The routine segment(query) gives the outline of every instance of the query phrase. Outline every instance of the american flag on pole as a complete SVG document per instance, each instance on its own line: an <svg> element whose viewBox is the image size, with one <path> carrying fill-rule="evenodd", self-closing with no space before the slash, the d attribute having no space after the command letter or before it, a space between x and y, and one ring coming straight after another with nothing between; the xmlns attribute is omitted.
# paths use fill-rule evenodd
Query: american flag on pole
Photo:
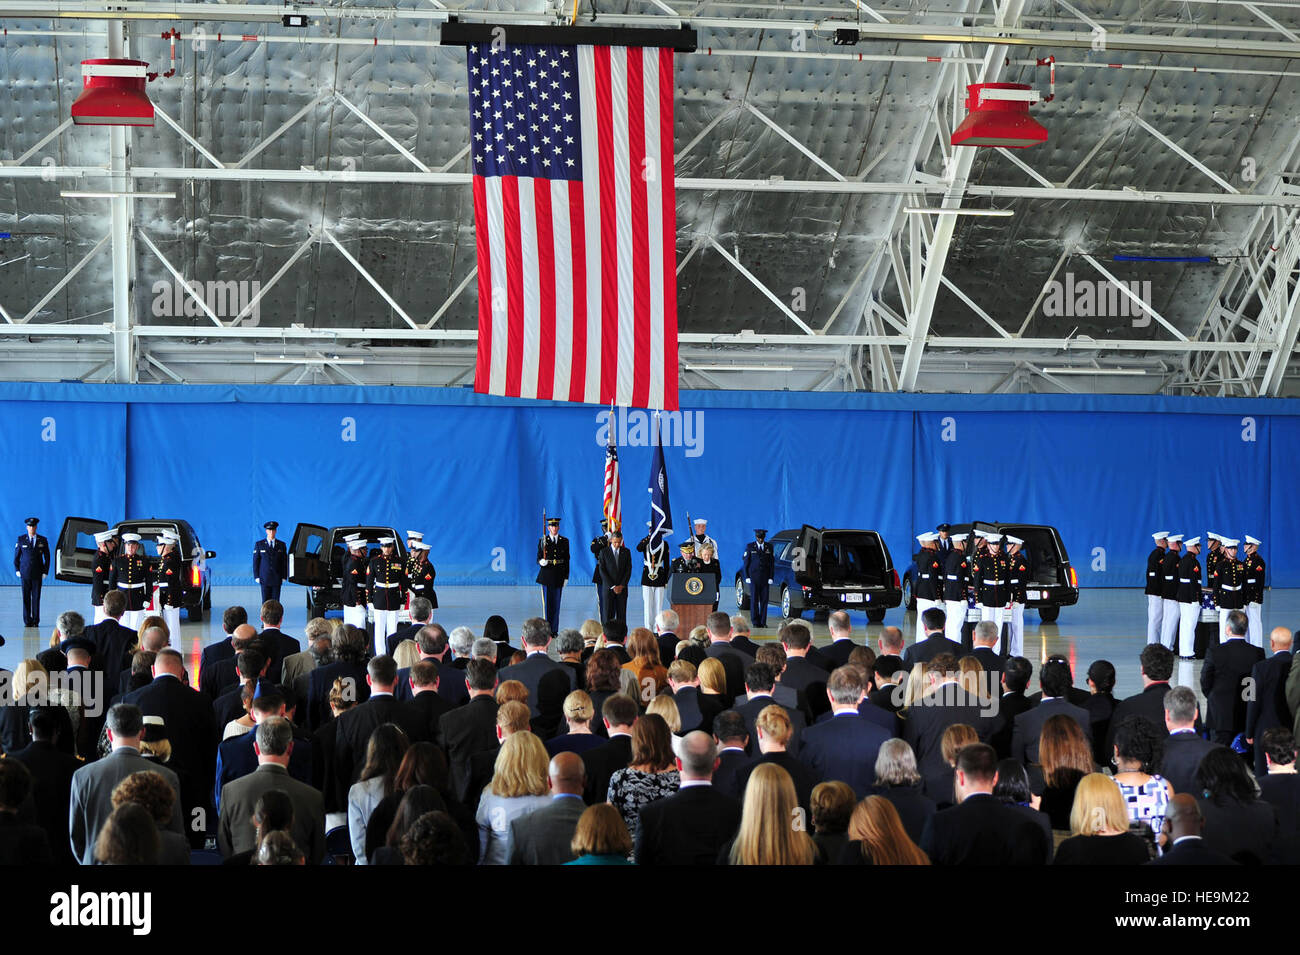
<svg viewBox="0 0 1300 955"><path fill-rule="evenodd" d="M673 410L678 408L678 384L673 136L674 51L670 48L479 43L468 45L471 156L477 249L479 322L475 390L481 393Z"/></svg>
<svg viewBox="0 0 1300 955"><path fill-rule="evenodd" d="M613 429L611 424L611 432L605 460L603 506L603 515L608 524L608 532L621 528L621 493L618 462L618 451L613 439Z"/></svg>

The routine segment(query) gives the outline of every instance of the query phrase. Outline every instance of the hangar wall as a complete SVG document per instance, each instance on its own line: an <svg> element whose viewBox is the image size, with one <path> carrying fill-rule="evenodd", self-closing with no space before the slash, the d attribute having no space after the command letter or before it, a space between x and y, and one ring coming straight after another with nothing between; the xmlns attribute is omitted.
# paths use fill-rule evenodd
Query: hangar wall
<svg viewBox="0 0 1300 955"><path fill-rule="evenodd" d="M666 451L677 542L685 532L687 514L708 519L728 579L755 527L775 530L804 523L878 529L902 571L913 548L912 535L944 519L1043 522L1058 525L1083 586L1139 586L1154 529L1260 537L1272 587L1300 587L1300 554L1289 542L1300 521L1300 401L1088 395L923 395L686 391ZM481 397L468 389L30 384L0 383L0 432L9 462L0 477L0 527L18 537L25 517L36 514L53 547L63 517L182 517L191 521L206 549L215 550L217 583L251 583L251 550L264 520L277 519L287 542L297 521L323 524L372 523L424 530L440 583L531 583L543 509L563 518L562 532L573 542L573 581L589 582L593 560L587 548L600 518L608 408ZM649 420L644 412L623 410L614 418L620 453L625 531L635 544L648 516Z"/></svg>

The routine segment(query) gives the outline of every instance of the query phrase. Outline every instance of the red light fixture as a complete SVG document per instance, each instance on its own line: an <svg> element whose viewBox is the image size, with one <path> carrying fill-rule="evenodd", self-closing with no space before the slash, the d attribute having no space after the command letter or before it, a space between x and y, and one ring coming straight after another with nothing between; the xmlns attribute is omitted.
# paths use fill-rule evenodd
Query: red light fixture
<svg viewBox="0 0 1300 955"><path fill-rule="evenodd" d="M952 134L951 146L986 146L1012 148L1024 148L1048 141L1048 130L1029 115L1029 104L1040 100L1037 91L1029 85L1009 83L968 84L967 110L969 114Z"/></svg>
<svg viewBox="0 0 1300 955"><path fill-rule="evenodd" d="M71 118L76 125L149 126L154 125L154 107L145 92L147 62L129 59L99 58L82 61L83 91L72 105Z"/></svg>

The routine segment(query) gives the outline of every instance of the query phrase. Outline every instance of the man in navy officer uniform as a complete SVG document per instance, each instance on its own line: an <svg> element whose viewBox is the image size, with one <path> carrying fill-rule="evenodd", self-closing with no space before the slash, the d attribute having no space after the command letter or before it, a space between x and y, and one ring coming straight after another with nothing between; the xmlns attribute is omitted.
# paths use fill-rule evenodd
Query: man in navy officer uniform
<svg viewBox="0 0 1300 955"><path fill-rule="evenodd" d="M183 568L177 549L180 540L169 532L163 532L158 539L159 552L158 569L155 584L154 610L162 615L168 629L171 646L180 647L180 614L183 603L184 589Z"/></svg>
<svg viewBox="0 0 1300 955"><path fill-rule="evenodd" d="M263 525L266 532L266 538L257 542L253 554L253 575L261 588L262 602L269 600L279 601L282 583L288 575L288 566L287 551L284 543L276 538L278 522L268 521Z"/></svg>
<svg viewBox="0 0 1300 955"><path fill-rule="evenodd" d="M351 534L344 537L347 553L343 559L342 568L341 598L344 622L364 631L366 627L368 597L367 582L369 559L367 542L358 534Z"/></svg>
<svg viewBox="0 0 1300 955"><path fill-rule="evenodd" d="M395 548L396 540L392 536L379 537L381 552L370 560L367 578L367 588L374 611L375 623L374 627L376 655L386 654L386 638L396 630L398 613L403 604L405 591L409 588L404 562L397 556Z"/></svg>
<svg viewBox="0 0 1300 955"><path fill-rule="evenodd" d="M126 601L126 607L121 623L129 629L138 631L153 587L153 572L149 563L140 551L140 535L133 533L122 534L123 553L114 558L110 581L110 586L121 591Z"/></svg>
<svg viewBox="0 0 1300 955"><path fill-rule="evenodd" d="M1243 563L1246 569L1244 596L1246 613L1248 618L1248 641L1253 645L1263 649L1262 618L1262 601L1264 596L1266 567L1263 559L1258 552L1261 541L1247 534L1245 540Z"/></svg>
<svg viewBox="0 0 1300 955"><path fill-rule="evenodd" d="M562 591L569 574L570 564L569 541L558 533L560 520L557 516L546 520L546 534L538 541L537 558L539 570L535 581L543 588L545 616L552 633L559 633L559 619Z"/></svg>
<svg viewBox="0 0 1300 955"><path fill-rule="evenodd" d="M598 613L599 618L602 623L606 622L606 611L604 603L605 589L602 585L599 560L601 554L609 543L608 526L608 519L601 519L602 534L593 539L589 548L595 560L592 581L596 590Z"/></svg>
<svg viewBox="0 0 1300 955"><path fill-rule="evenodd" d="M755 529L755 540L747 545L744 553L742 566L745 582L751 584L751 609L750 618L752 627L765 627L767 623L769 588L773 578L775 562L773 546L766 541L766 529Z"/></svg>
<svg viewBox="0 0 1300 955"><path fill-rule="evenodd" d="M28 627L39 627L40 607L40 596L43 577L48 574L50 566L50 556L47 538L37 533L38 518L32 516L26 520L27 533L19 537L16 544L14 563L16 576L20 577L22 588L24 625Z"/></svg>
<svg viewBox="0 0 1300 955"><path fill-rule="evenodd" d="M94 535L97 547L92 568L91 594L92 608L94 612L93 625L103 622L108 617L103 607L103 597L111 589L109 582L111 574L113 558L117 542L115 531L107 530Z"/></svg>
<svg viewBox="0 0 1300 955"><path fill-rule="evenodd" d="M422 596L430 601L431 609L436 609L438 605L433 585L437 573L427 557L431 546L423 542L421 535L411 540L409 545L410 551L407 562L406 573L409 583L408 610L411 600ZM408 532L408 537L414 532Z"/></svg>

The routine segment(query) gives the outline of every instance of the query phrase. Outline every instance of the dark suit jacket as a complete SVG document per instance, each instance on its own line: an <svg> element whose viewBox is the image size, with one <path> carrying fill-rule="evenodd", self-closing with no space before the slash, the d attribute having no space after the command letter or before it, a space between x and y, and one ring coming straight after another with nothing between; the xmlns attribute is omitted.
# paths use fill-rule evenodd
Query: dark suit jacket
<svg viewBox="0 0 1300 955"><path fill-rule="evenodd" d="M470 758L475 752L496 751L499 744L496 734L497 703L489 693L472 698L466 705L443 714L440 718L440 730L449 767L453 794L465 803L469 780Z"/></svg>
<svg viewBox="0 0 1300 955"><path fill-rule="evenodd" d="M1246 704L1243 691L1243 682L1248 679L1255 664L1264 659L1264 651L1242 638L1232 638L1218 644L1211 644L1207 651L1200 677L1201 688L1207 699L1206 722L1211 730L1220 734L1234 734L1244 730L1246 721Z"/></svg>
<svg viewBox="0 0 1300 955"><path fill-rule="evenodd" d="M904 651L903 661L906 669L910 672L916 663L926 663L941 653L950 653L959 658L962 654L961 644L946 638L942 631L929 634L925 639L915 642Z"/></svg>
<svg viewBox="0 0 1300 955"><path fill-rule="evenodd" d="M1196 780L1197 771L1206 753L1215 748L1215 744L1190 731L1171 734L1166 740L1158 774L1171 783L1176 793L1188 793L1199 796L1202 790Z"/></svg>
<svg viewBox="0 0 1300 955"><path fill-rule="evenodd" d="M73 774L82 765L82 761L59 750L47 742L33 741L26 747L13 753L11 757L24 764L33 776L32 794L36 810L36 822L45 831L54 862L60 865L70 865L76 862L69 843L69 809Z"/></svg>
<svg viewBox="0 0 1300 955"><path fill-rule="evenodd" d="M1244 865L1261 865L1268 861L1277 836L1278 825L1275 812L1271 804L1259 799L1246 802L1226 799L1220 800L1197 798L1204 820L1203 837L1211 848Z"/></svg>
<svg viewBox="0 0 1300 955"><path fill-rule="evenodd" d="M515 819L511 823L511 853L509 861L510 865L561 865L577 857L570 846L579 819L587 807L580 796L561 795L553 797L551 804Z"/></svg>
<svg viewBox="0 0 1300 955"><path fill-rule="evenodd" d="M786 666L780 676L780 685L795 689L801 693L814 719L821 714L830 711L831 707L825 690L830 675L826 670L816 666L805 658L791 657L786 660Z"/></svg>
<svg viewBox="0 0 1300 955"><path fill-rule="evenodd" d="M48 867L55 864L48 836L44 829L38 826L22 822L16 814L0 812L0 866ZM60 842L67 843L67 837L65 832Z"/></svg>
<svg viewBox="0 0 1300 955"><path fill-rule="evenodd" d="M783 768L790 774L795 790L798 805L803 808L808 818L811 818L811 791L821 780L814 778L807 766L787 752L774 752L759 755L736 773L736 785L742 799L749 780L755 770L764 763L773 763Z"/></svg>
<svg viewBox="0 0 1300 955"><path fill-rule="evenodd" d="M225 740L218 747L218 768L214 784L213 803L220 814L221 793L227 784L256 771L259 763L255 747L256 728L243 735ZM310 740L294 737L288 770L290 776L308 785L313 785L312 750Z"/></svg>
<svg viewBox="0 0 1300 955"><path fill-rule="evenodd" d="M677 645L680 641L680 637L672 631L665 632L657 634L656 638L659 648L661 663L666 667L674 661ZM584 654L584 661L588 658Z"/></svg>
<svg viewBox="0 0 1300 955"><path fill-rule="evenodd" d="M574 689L575 675L571 668L552 660L544 652L533 652L521 663L505 667L499 671L499 681L516 680L523 683L529 690L528 701L532 717L533 731L539 738L546 739L555 733L563 716L563 705L565 697Z"/></svg>
<svg viewBox="0 0 1300 955"><path fill-rule="evenodd" d="M0 750L7 754L13 754L29 746L32 742L28 718L30 706L28 698L24 697L7 705L0 705ZM69 711L62 705L45 703L40 708L52 714L58 724L56 748L67 755L76 756L76 741ZM11 692L7 683L6 688Z"/></svg>
<svg viewBox="0 0 1300 955"><path fill-rule="evenodd" d="M893 804L899 815L903 826L909 837L919 845L927 822L936 811L937 807L935 800L924 794L919 784L911 786L874 786L869 794L882 796Z"/></svg>
<svg viewBox="0 0 1300 955"><path fill-rule="evenodd" d="M209 807L213 786L217 745L217 730L212 706L204 695L171 675L157 676L151 683L127 695L123 701L138 705L145 716L159 716L163 718L172 750L168 765L180 778L182 803L187 815L196 807Z"/></svg>
<svg viewBox="0 0 1300 955"><path fill-rule="evenodd" d="M719 660L722 664L727 678L727 694L734 700L745 695L744 673L747 667L755 662L753 657L745 654L728 643L714 642L706 649L706 655Z"/></svg>
<svg viewBox="0 0 1300 955"><path fill-rule="evenodd" d="M1093 744L1094 761L1103 766L1109 765L1114 752L1105 752L1105 742L1109 732L1109 727L1112 715L1118 703L1109 692L1103 693L1091 693L1084 708L1088 711L1091 725L1091 737Z"/></svg>
<svg viewBox="0 0 1300 955"><path fill-rule="evenodd" d="M771 695L762 695L738 704L732 709L744 718L749 739L746 753L755 758L760 752L758 742L756 723L759 713L769 705L778 705ZM798 755L806 724L804 717L798 710L783 706L789 716L792 724L793 733L787 744L787 751L794 756Z"/></svg>
<svg viewBox="0 0 1300 955"><path fill-rule="evenodd" d="M243 717L245 713L242 701L241 686L237 685L215 699L212 704L216 737L220 740L228 723ZM266 692L275 689L275 685L265 678L259 680L258 693Z"/></svg>
<svg viewBox="0 0 1300 955"><path fill-rule="evenodd" d="M899 688L899 684L884 684L869 694L868 701L877 708L896 714L902 708L902 693Z"/></svg>
<svg viewBox="0 0 1300 955"><path fill-rule="evenodd" d="M638 865L714 865L723 846L734 838L739 826L741 814L741 802L710 786L689 785L670 796L648 803L640 811L634 857Z"/></svg>
<svg viewBox="0 0 1300 955"><path fill-rule="evenodd" d="M944 683L922 704L909 707L903 720L903 738L912 745L922 777L933 778L940 774L946 764L942 757L941 742L944 731L953 724L965 724L973 727L981 741L988 742L1002 723L1000 718L981 715L984 711L978 700L955 683ZM946 794L928 794L935 798L940 798Z"/></svg>
<svg viewBox="0 0 1300 955"><path fill-rule="evenodd" d="M990 648L981 646L973 649L970 655L974 656L980 663L985 673L996 673L1000 675L1003 668L1003 659ZM998 689L997 684L990 684L990 689Z"/></svg>
<svg viewBox="0 0 1300 955"><path fill-rule="evenodd" d="M301 652L302 648L298 640L282 632L277 628L270 628L258 633L258 639L266 649L270 658L270 665L267 676L278 684L281 678L282 661L287 656Z"/></svg>
<svg viewBox="0 0 1300 955"><path fill-rule="evenodd" d="M618 735L611 738L605 743L588 751L583 757L586 773L586 788L584 794L584 801L589 805L607 801L610 778L614 772L627 767L631 758L631 736Z"/></svg>
<svg viewBox="0 0 1300 955"><path fill-rule="evenodd" d="M1073 718L1090 741L1091 721L1087 710L1069 703L1063 697L1047 700L1017 716L1014 721L1011 756L1026 766L1039 762L1038 742L1043 726L1051 716L1064 715Z"/></svg>
<svg viewBox="0 0 1300 955"><path fill-rule="evenodd" d="M424 625L412 622L408 622L398 626L396 630L386 638L385 651L387 655L393 656L398 646L406 639L414 640L416 635Z"/></svg>
<svg viewBox="0 0 1300 955"><path fill-rule="evenodd" d="M1285 687L1292 663L1291 651L1281 651L1269 658L1253 665L1251 672L1255 693L1247 704L1245 730L1247 738L1255 740L1256 747L1260 745L1260 737L1268 729L1278 727L1292 728L1292 721L1285 695Z"/></svg>
<svg viewBox="0 0 1300 955"><path fill-rule="evenodd" d="M1149 684L1142 692L1126 698L1118 703L1111 715L1104 748L1104 753L1113 753L1114 737L1117 726L1125 719L1132 716L1143 716L1152 722L1160 734L1167 735L1163 704L1164 695L1172 688L1170 684L1167 681Z"/></svg>
<svg viewBox="0 0 1300 955"><path fill-rule="evenodd" d="M400 700L403 724L411 727L412 741L421 740L432 742L445 750L441 734L441 716L457 708L436 692L426 690L407 700Z"/></svg>
<svg viewBox="0 0 1300 955"><path fill-rule="evenodd" d="M603 590L608 591L612 586L619 585L626 587L630 580L632 569L631 549L624 544L615 555L612 547L607 546L601 551L598 561L598 570L600 577L600 584Z"/></svg>
<svg viewBox="0 0 1300 955"><path fill-rule="evenodd" d="M437 694L448 702L449 706L458 706L468 702L469 697L463 669L457 669L447 655L448 659L442 661L431 659L437 668L438 683ZM398 672L398 681L394 694L400 700L411 700L415 695L410 683L410 668L400 668Z"/></svg>
<svg viewBox="0 0 1300 955"><path fill-rule="evenodd" d="M252 820L257 801L264 792L274 789L285 792L293 806L292 834L308 865L319 865L325 856L324 807L322 795L311 786L294 779L283 767L273 764L263 764L254 772L233 781L225 787L218 832L218 842L223 856L227 858L237 853L252 850L255 842L255 830Z"/></svg>
<svg viewBox="0 0 1300 955"><path fill-rule="evenodd" d="M833 640L831 644L820 649L820 655L834 667L838 667L847 664L852 651L862 645L854 642L851 638L844 638L837 640Z"/></svg>
<svg viewBox="0 0 1300 955"><path fill-rule="evenodd" d="M102 661L105 677L105 688L118 687L122 671L130 669L130 648L134 646L138 637L136 630L122 626L116 619L108 618L100 623L85 627L82 637L95 645L97 655Z"/></svg>
<svg viewBox="0 0 1300 955"><path fill-rule="evenodd" d="M368 699L370 691L369 685L366 679L367 673L365 665L339 660L311 671L307 701L308 711L308 726L313 732L332 718L328 702L329 694L335 680L339 678L351 679L356 689L358 703Z"/></svg>
<svg viewBox="0 0 1300 955"><path fill-rule="evenodd" d="M745 635L741 634L733 636L729 643L743 654L755 657L759 648L758 644Z"/></svg>
<svg viewBox="0 0 1300 955"><path fill-rule="evenodd" d="M220 659L233 659L236 655L232 642L232 638L228 635L223 639L204 648L201 653L200 660L200 672L204 668Z"/></svg>
<svg viewBox="0 0 1300 955"><path fill-rule="evenodd" d="M816 782L835 780L843 781L853 788L859 799L864 798L874 784L876 758L881 745L892 735L870 719L855 712L834 715L831 719L808 728L804 734L800 756L801 761L807 766Z"/></svg>
<svg viewBox="0 0 1300 955"><path fill-rule="evenodd" d="M1070 704L1080 707L1086 708L1087 703L1092 694L1088 690L1073 686L1070 686L1067 690L1065 698ZM1031 706L1037 706L1042 700L1042 694L1041 690L1027 697Z"/></svg>
<svg viewBox="0 0 1300 955"><path fill-rule="evenodd" d="M1210 847L1201 837L1189 837L1165 851L1163 855L1145 864L1150 865L1208 865L1221 866L1237 864L1234 860Z"/></svg>
<svg viewBox="0 0 1300 955"><path fill-rule="evenodd" d="M359 780L364 764L369 741L376 728L386 723L393 723L402 728L411 742L427 741L427 725L414 719L410 709L390 694L371 695L367 701L340 714L336 740L335 767L343 792Z"/></svg>
<svg viewBox="0 0 1300 955"><path fill-rule="evenodd" d="M713 786L718 792L739 800L739 789L737 779L739 772L753 760L742 750L735 749L719 750L718 756L719 764L713 773Z"/></svg>
<svg viewBox="0 0 1300 955"><path fill-rule="evenodd" d="M1032 707L1022 691L1003 692L999 699L999 725L988 741L997 751L999 758L1010 758L1015 718Z"/></svg>
<svg viewBox="0 0 1300 955"><path fill-rule="evenodd" d="M671 695L677 707L680 720L681 736L695 730L704 728L704 715L700 705L700 692L697 686L684 686Z"/></svg>
<svg viewBox="0 0 1300 955"><path fill-rule="evenodd" d="M1049 852L1042 829L1014 807L1002 804L993 795L973 794L959 804L935 814L927 825L920 845L935 865L1043 865Z"/></svg>
<svg viewBox="0 0 1300 955"><path fill-rule="evenodd" d="M219 658L200 666L199 689L213 701L219 698L240 682L237 666L237 660L235 656Z"/></svg>

